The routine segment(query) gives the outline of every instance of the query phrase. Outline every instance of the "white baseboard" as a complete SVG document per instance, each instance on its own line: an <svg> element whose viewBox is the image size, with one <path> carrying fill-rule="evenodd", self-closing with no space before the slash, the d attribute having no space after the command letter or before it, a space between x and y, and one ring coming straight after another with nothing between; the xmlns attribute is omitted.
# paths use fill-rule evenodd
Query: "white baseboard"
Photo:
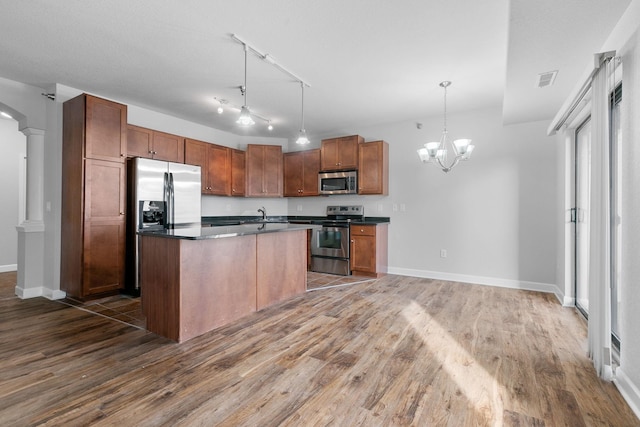
<svg viewBox="0 0 640 427"><path fill-rule="evenodd" d="M41 287L37 287L29 288L25 289L18 286L16 286L15 289L15 293L18 297L22 299L26 299L38 297L43 296L43 288Z"/></svg>
<svg viewBox="0 0 640 427"><path fill-rule="evenodd" d="M478 276L466 275L451 273L389 267L388 274L394 274L408 276L460 282L474 284L494 286L515 289L528 290L554 294L560 303L564 305L567 299L562 291L554 284L507 279Z"/></svg>
<svg viewBox="0 0 640 427"><path fill-rule="evenodd" d="M25 289L17 286L15 288L15 293L18 297L22 299L26 299L38 297L43 297L51 300L55 300L62 299L66 297L66 292L59 290L55 290L43 287L37 287Z"/></svg>
<svg viewBox="0 0 640 427"><path fill-rule="evenodd" d="M8 272L17 271L17 264L10 264L6 265L0 265L0 273Z"/></svg>
<svg viewBox="0 0 640 427"><path fill-rule="evenodd" d="M627 403L639 419L640 417L640 388L635 384L631 380L624 372L621 368L616 368L613 382L616 386Z"/></svg>

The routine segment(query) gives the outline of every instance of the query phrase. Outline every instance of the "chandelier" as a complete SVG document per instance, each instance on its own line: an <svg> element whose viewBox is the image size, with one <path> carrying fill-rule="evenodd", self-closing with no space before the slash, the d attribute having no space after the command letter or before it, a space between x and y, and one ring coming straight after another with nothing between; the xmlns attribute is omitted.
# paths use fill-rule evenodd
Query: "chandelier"
<svg viewBox="0 0 640 427"><path fill-rule="evenodd" d="M444 173L448 172L452 169L462 160L468 160L474 149L474 145L471 145L471 139L457 139L452 142L448 141L447 120L447 87L451 85L451 81L443 81L438 85L444 89L444 127L439 142L429 142L424 144L424 148L417 150L420 160L424 163L431 163L441 168ZM455 158L449 163L447 163L447 155L448 153L447 144L451 145Z"/></svg>

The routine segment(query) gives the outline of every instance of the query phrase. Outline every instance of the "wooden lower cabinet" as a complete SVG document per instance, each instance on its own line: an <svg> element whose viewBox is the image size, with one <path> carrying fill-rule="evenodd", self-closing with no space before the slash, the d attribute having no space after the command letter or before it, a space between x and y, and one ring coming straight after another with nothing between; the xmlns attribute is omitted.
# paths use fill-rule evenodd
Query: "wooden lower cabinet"
<svg viewBox="0 0 640 427"><path fill-rule="evenodd" d="M147 320L146 328L150 331L178 342L182 342L229 323L251 313L306 291L306 229L298 230L223 238L196 240L167 238L142 234L140 238L141 245L140 258L142 308Z"/></svg>
<svg viewBox="0 0 640 427"><path fill-rule="evenodd" d="M98 295L112 293L124 287L125 238L126 228L124 221L114 221L110 222L100 221L85 224L84 234L83 273L81 296Z"/></svg>
<svg viewBox="0 0 640 427"><path fill-rule="evenodd" d="M368 225L354 225L353 223L350 227L351 244L350 248L351 274L375 277L380 277L387 273L388 257L388 224Z"/></svg>

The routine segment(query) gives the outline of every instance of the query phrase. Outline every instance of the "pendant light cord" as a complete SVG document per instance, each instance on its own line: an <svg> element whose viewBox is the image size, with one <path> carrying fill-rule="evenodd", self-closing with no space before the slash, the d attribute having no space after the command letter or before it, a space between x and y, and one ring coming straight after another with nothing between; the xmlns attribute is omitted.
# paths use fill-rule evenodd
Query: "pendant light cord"
<svg viewBox="0 0 640 427"><path fill-rule="evenodd" d="M305 129L304 124L304 82L301 81L302 97L301 116L301 129L303 130Z"/></svg>
<svg viewBox="0 0 640 427"><path fill-rule="evenodd" d="M247 56L248 48L246 44L244 44L244 53L245 51L244 60L244 105L247 106Z"/></svg>
<svg viewBox="0 0 640 427"><path fill-rule="evenodd" d="M447 85L445 85L444 88L444 130L446 133L447 129Z"/></svg>

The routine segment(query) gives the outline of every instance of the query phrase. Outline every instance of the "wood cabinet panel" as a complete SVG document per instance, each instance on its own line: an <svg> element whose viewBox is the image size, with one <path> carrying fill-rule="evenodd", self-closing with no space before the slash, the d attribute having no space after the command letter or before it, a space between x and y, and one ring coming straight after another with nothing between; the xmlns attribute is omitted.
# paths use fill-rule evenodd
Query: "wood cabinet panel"
<svg viewBox="0 0 640 427"><path fill-rule="evenodd" d="M246 197L282 197L283 193L283 158L281 146L248 144L246 155Z"/></svg>
<svg viewBox="0 0 640 427"><path fill-rule="evenodd" d="M157 131L150 129L133 125L127 125L127 157L140 157L179 163L184 163L184 157L185 153L184 144L184 138L179 136Z"/></svg>
<svg viewBox="0 0 640 427"><path fill-rule="evenodd" d="M245 152L237 149L231 149L231 196L244 196L245 194L246 179L245 178L246 168L245 164L246 160Z"/></svg>
<svg viewBox="0 0 640 427"><path fill-rule="evenodd" d="M389 149L388 144L384 141L374 141L359 144L358 151L358 161L359 165L358 176L358 194L371 194L388 195L389 169Z"/></svg>
<svg viewBox="0 0 640 427"><path fill-rule="evenodd" d="M185 155L184 159L186 164L201 166L202 193L213 195L231 195L231 148L196 140L186 139L185 144Z"/></svg>
<svg viewBox="0 0 640 427"><path fill-rule="evenodd" d="M207 151L207 167L208 189L207 194L218 195L231 195L231 150L227 147L212 144L208 144Z"/></svg>
<svg viewBox="0 0 640 427"><path fill-rule="evenodd" d="M362 275L375 277L379 277L387 273L388 245L388 224L368 225L356 225L352 224L350 228L351 242L350 252L351 270L354 275Z"/></svg>
<svg viewBox="0 0 640 427"><path fill-rule="evenodd" d="M152 153L153 159L180 163L184 163L184 138L179 136L157 131L153 131Z"/></svg>
<svg viewBox="0 0 640 427"><path fill-rule="evenodd" d="M307 253L306 249L307 235L306 230L269 233L257 235L257 293L256 298L258 310L268 306L305 292L306 286L306 277Z"/></svg>
<svg viewBox="0 0 640 427"><path fill-rule="evenodd" d="M124 159L126 154L126 106L84 94L63 103L62 215L61 234L61 288L71 297L82 299L93 298L116 292L124 286L125 239L126 227L126 176Z"/></svg>
<svg viewBox="0 0 640 427"><path fill-rule="evenodd" d="M208 178L207 155L207 148L208 144L204 142L189 139L185 139L185 152L184 159L185 159L184 163L201 167L201 177L202 193L206 194L208 190Z"/></svg>
<svg viewBox="0 0 640 427"><path fill-rule="evenodd" d="M295 152L291 153L285 153L283 156L284 180L284 197L297 197L301 195L304 181L303 170L304 172L304 159L300 152Z"/></svg>
<svg viewBox="0 0 640 427"><path fill-rule="evenodd" d="M120 104L84 94L79 96L85 101L84 123L85 127L85 156L88 158L100 159L112 161L123 162L126 156L127 148L126 121L127 123L127 109L125 105Z"/></svg>
<svg viewBox="0 0 640 427"><path fill-rule="evenodd" d="M220 239L196 240L168 239L141 235L141 294L143 311L147 319L147 329L153 332L179 342L182 342L256 311L256 237L252 235Z"/></svg>
<svg viewBox="0 0 640 427"><path fill-rule="evenodd" d="M152 130L132 125L127 125L127 157L135 157L152 158L152 136L153 132Z"/></svg>
<svg viewBox="0 0 640 427"><path fill-rule="evenodd" d="M284 166L284 197L316 196L319 194L318 189L318 173L320 169L320 149L302 151L283 154Z"/></svg>
<svg viewBox="0 0 640 427"><path fill-rule="evenodd" d="M125 202L126 198L125 164L98 160L88 159L85 162L85 220L119 220L124 217L126 208Z"/></svg>
<svg viewBox="0 0 640 427"><path fill-rule="evenodd" d="M365 140L360 136L354 135L352 136L334 138L322 140L321 145L321 171L340 170L349 170L358 168L358 144Z"/></svg>
<svg viewBox="0 0 640 427"><path fill-rule="evenodd" d="M100 221L92 221L85 224L84 236L83 275L83 291L85 295L97 295L114 292L124 287L125 239L126 225L124 220L110 222Z"/></svg>

